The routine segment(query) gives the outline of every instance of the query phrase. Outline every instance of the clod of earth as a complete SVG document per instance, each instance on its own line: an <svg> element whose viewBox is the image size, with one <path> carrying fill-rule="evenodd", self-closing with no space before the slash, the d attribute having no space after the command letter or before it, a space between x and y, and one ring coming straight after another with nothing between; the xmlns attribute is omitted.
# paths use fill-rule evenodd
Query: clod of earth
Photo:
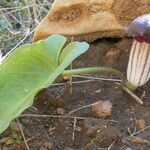
<svg viewBox="0 0 150 150"><path fill-rule="evenodd" d="M138 129L144 129L146 125L145 120L143 119L138 119L140 120L136 120L136 125Z"/></svg>
<svg viewBox="0 0 150 150"><path fill-rule="evenodd" d="M75 39L82 40L93 41L98 38L103 37L120 37L124 36L124 28L136 17L147 13L150 12L150 5L149 1L145 0L138 0L134 1L128 0L82 0L55 0L51 8L51 9L47 15L36 29L34 34L33 41L35 41L48 37L48 36L56 33L64 35L70 37L74 37Z"/></svg>
<svg viewBox="0 0 150 150"><path fill-rule="evenodd" d="M107 118L112 115L112 107L113 107L111 102L107 100L108 101L101 101L96 104L92 106L92 111L94 115L100 118Z"/></svg>

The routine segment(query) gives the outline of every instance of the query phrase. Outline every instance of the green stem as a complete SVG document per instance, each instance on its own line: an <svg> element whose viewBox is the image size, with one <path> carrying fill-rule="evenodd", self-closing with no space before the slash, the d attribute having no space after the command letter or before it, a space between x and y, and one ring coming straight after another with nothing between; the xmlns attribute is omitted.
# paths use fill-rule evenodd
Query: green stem
<svg viewBox="0 0 150 150"><path fill-rule="evenodd" d="M137 86L135 86L129 82L127 80L125 84L126 86L126 87L132 91L135 91L137 88Z"/></svg>
<svg viewBox="0 0 150 150"><path fill-rule="evenodd" d="M110 73L118 77L125 82L126 80L125 76L119 71L115 69L111 68L103 67L90 67L88 68L77 69L69 70L65 70L62 74L62 76L73 75L87 74L91 74L92 72L92 74L97 73Z"/></svg>
<svg viewBox="0 0 150 150"><path fill-rule="evenodd" d="M64 73L63 71L62 76L73 75L87 74L91 74L92 72L92 74L97 73L109 73L116 76L120 78L125 86L132 91L136 91L134 90L138 87L136 87L126 80L126 77L119 71L117 69L105 67L90 67L88 68L82 68L70 70L64 70Z"/></svg>

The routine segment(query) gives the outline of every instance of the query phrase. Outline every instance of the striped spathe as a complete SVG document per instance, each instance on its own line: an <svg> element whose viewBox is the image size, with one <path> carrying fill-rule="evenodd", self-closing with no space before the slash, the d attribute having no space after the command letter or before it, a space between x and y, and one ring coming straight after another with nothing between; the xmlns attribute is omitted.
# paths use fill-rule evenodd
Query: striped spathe
<svg viewBox="0 0 150 150"><path fill-rule="evenodd" d="M129 82L135 86L141 86L143 85L149 80L150 76L150 43L144 42L139 42L136 40L134 40L130 53L129 61L128 63L127 74L127 78Z"/></svg>

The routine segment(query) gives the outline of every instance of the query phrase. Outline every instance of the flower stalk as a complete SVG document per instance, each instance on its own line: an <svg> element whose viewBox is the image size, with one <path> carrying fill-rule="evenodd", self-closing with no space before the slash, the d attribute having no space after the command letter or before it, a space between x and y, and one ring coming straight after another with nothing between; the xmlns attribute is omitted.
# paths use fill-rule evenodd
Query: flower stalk
<svg viewBox="0 0 150 150"><path fill-rule="evenodd" d="M104 67L90 67L88 68L82 68L70 70L65 70L62 74L62 76L71 75L76 75L87 74L102 73L109 73L118 77L123 81L126 81L126 79L124 75L119 71L117 69Z"/></svg>
<svg viewBox="0 0 150 150"><path fill-rule="evenodd" d="M137 87L133 85L129 82L126 80L126 78L123 73L122 73L116 69L112 68L104 67L91 67L87 68L82 68L70 70L64 70L62 74L61 74L62 76L75 75L89 74L102 73L108 73L114 75L122 80L122 84L124 85L129 89L133 91L137 88Z"/></svg>
<svg viewBox="0 0 150 150"><path fill-rule="evenodd" d="M132 91L136 89L138 87L136 87L127 81L126 78L123 73L122 73L116 69L112 68L102 67L91 67L87 68L82 68L70 70L64 70L62 74L61 74L62 76L77 75L88 74L103 73L108 73L114 75L122 80L122 84L124 84L128 89L132 90Z"/></svg>

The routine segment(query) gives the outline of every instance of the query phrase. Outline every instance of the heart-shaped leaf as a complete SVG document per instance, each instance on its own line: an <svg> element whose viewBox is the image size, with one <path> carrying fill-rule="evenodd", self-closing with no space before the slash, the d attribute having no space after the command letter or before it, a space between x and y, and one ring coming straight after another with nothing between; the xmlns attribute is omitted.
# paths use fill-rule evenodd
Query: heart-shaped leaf
<svg viewBox="0 0 150 150"><path fill-rule="evenodd" d="M35 43L31 44L24 45L18 48L13 52L4 60L0 66L0 134L9 126L10 122L27 108L31 106L33 102L35 95L42 89L47 87L54 82L54 81L64 70L67 67L72 63L72 61L87 50L89 46L85 41L81 43L77 42L70 43L66 48L62 49L66 41L66 38L60 35L53 35L46 39Z"/></svg>

